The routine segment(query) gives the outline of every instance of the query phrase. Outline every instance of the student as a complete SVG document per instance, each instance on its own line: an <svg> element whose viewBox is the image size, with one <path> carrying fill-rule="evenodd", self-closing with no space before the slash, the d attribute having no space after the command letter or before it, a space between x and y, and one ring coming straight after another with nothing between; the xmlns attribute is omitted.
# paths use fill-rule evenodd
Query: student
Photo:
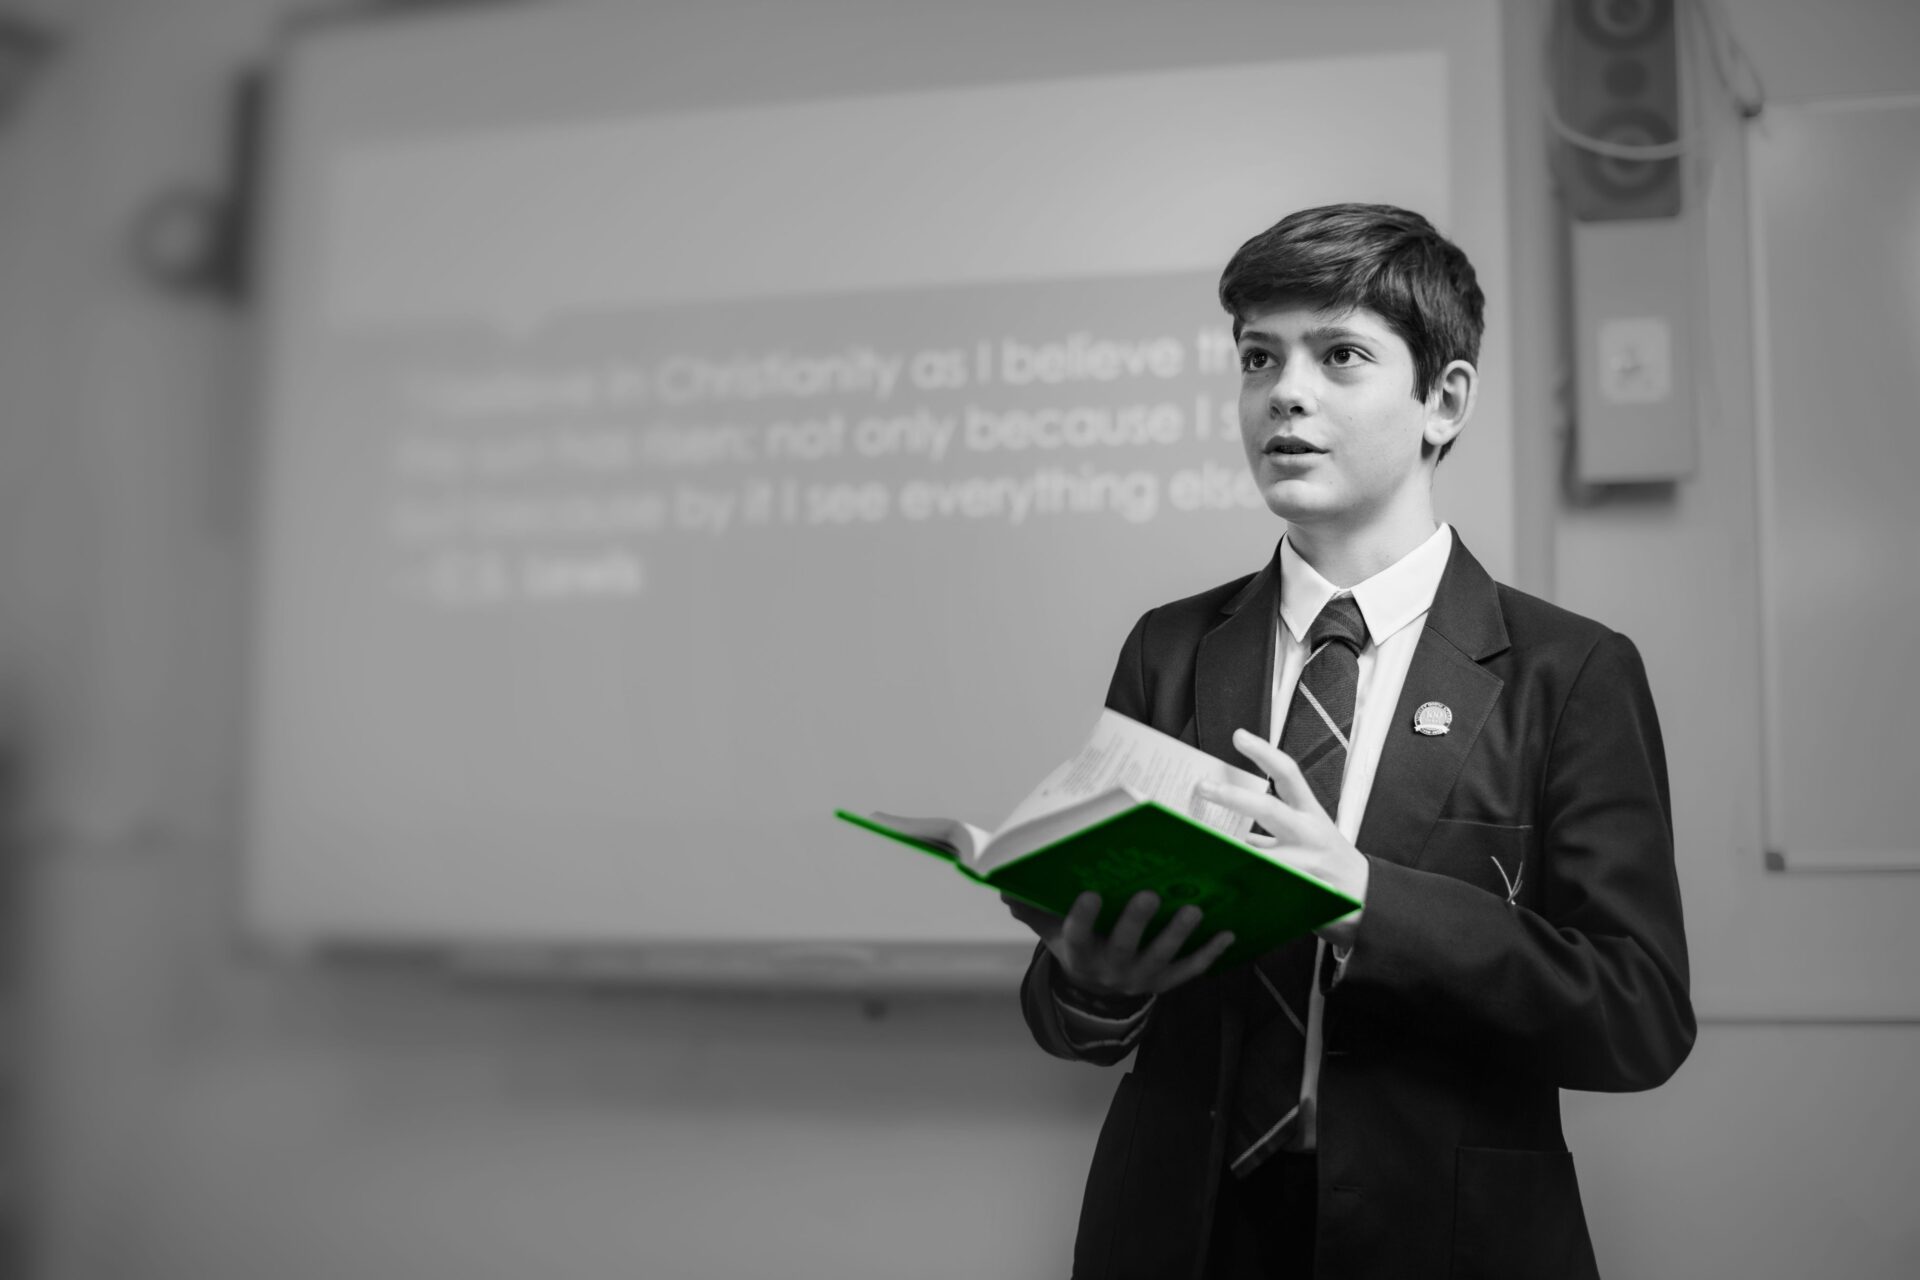
<svg viewBox="0 0 1920 1280"><path fill-rule="evenodd" d="M1598 1274L1559 1117L1558 1090L1647 1090L1672 1076L1695 1039L1664 753L1644 669L1632 642L1604 626L1494 582L1432 508L1431 479L1473 411L1484 298L1466 256L1417 213L1352 203L1294 213L1238 249L1219 283L1241 356L1241 434L1256 485L1287 531L1261 571L1145 613L1124 642L1106 705L1271 778L1271 792L1228 791L1214 797L1260 824L1252 843L1354 896L1361 909L1251 964L1211 973L1227 935L1177 957L1204 922L1190 905L1142 944L1158 901L1140 894L1104 939L1091 931L1100 901L1089 893L1063 918L1008 902L1041 938L1021 989L1024 1017L1048 1053L1104 1065L1138 1054L1116 1091L1092 1158L1073 1257L1081 1280L1121 1277L1589 1277Z"/></svg>

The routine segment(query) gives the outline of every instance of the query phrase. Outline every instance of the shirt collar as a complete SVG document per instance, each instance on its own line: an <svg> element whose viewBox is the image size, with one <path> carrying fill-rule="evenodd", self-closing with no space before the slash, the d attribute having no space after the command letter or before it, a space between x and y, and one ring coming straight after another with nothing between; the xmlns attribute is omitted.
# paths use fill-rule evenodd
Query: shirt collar
<svg viewBox="0 0 1920 1280"><path fill-rule="evenodd" d="M1336 587L1296 553L1289 540L1283 538L1280 553L1280 612L1288 630L1296 641L1303 643L1309 628L1329 599L1347 593L1355 599L1367 625L1369 641L1377 646L1429 610L1452 550L1452 528L1443 522L1429 538L1394 563L1346 591Z"/></svg>

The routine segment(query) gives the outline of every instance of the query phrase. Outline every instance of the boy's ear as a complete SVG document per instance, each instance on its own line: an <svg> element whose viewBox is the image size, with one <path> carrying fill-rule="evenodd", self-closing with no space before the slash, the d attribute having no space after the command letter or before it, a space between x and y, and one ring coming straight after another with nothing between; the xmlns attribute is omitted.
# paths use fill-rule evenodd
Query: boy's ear
<svg viewBox="0 0 1920 1280"><path fill-rule="evenodd" d="M1476 367L1465 360L1454 360L1443 369L1426 401L1426 421L1423 431L1423 445L1436 451L1452 442L1464 428L1477 401L1478 377Z"/></svg>

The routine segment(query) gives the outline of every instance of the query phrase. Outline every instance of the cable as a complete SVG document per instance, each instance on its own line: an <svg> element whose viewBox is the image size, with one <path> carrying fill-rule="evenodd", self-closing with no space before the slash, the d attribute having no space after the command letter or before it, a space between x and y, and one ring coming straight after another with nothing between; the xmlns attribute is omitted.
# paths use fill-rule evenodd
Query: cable
<svg viewBox="0 0 1920 1280"><path fill-rule="evenodd" d="M1714 72L1744 119L1753 119L1764 109L1765 93L1759 74L1734 35L1718 0L1676 0L1676 36L1683 46L1682 76L1692 59L1683 56L1685 49L1696 38L1678 18L1679 11L1688 11ZM1552 44L1542 66L1542 96L1546 118L1554 134L1570 145L1606 158L1632 162L1649 162L1681 158L1696 146L1697 136L1690 130L1667 142L1638 144L1613 141L1589 134L1568 123L1558 110L1558 95L1552 75L1566 38L1566 8L1564 4L1556 11ZM1743 79L1751 88L1735 84L1736 79Z"/></svg>
<svg viewBox="0 0 1920 1280"><path fill-rule="evenodd" d="M1693 142L1690 136L1682 135L1668 142L1640 144L1614 142L1581 131L1566 121L1558 109L1558 93L1552 74L1563 59L1569 8L1565 2L1556 6L1551 42L1542 62L1542 99L1548 124L1556 135L1570 145L1606 158L1627 161L1646 162L1675 159L1685 154Z"/></svg>
<svg viewBox="0 0 1920 1280"><path fill-rule="evenodd" d="M1685 7L1692 10L1705 38L1715 72L1743 119L1754 119L1762 113L1766 99L1764 84L1757 70L1734 34L1721 0L1683 0ZM1735 60L1736 69L1743 69L1751 88L1745 92L1734 83L1735 76L1729 72L1726 59L1730 54Z"/></svg>

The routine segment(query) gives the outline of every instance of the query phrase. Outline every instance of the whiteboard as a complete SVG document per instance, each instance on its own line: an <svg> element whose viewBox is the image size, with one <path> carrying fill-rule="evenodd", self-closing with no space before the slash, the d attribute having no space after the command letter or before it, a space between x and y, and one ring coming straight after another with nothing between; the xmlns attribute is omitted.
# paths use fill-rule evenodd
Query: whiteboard
<svg viewBox="0 0 1920 1280"><path fill-rule="evenodd" d="M1909 800L1920 788L1920 754L1898 748L1920 717L1920 681L1911 675L1920 621L1920 505L1914 498L1920 475L1920 96L1772 107L1750 132L1759 430L1766 849L1776 870L1920 870Z"/></svg>
<svg viewBox="0 0 1920 1280"><path fill-rule="evenodd" d="M1373 199L1425 210L1473 257L1490 302L1480 410L1439 474L1440 511L1498 577L1514 558L1504 154L1495 3L1283 6L1247 2L1192 12L1074 2L972 14L929 5L721 5L665 15L622 5L513 6L312 28L289 42L278 69L263 318L262 458L245 898L250 931L273 945L425 948L477 962L679 980L877 984L998 981L1024 961L1031 935L949 869L834 821L834 807L998 820L1092 725L1125 632L1142 610L1259 568L1282 530L1244 484L1214 282L1236 245L1296 207Z"/></svg>

